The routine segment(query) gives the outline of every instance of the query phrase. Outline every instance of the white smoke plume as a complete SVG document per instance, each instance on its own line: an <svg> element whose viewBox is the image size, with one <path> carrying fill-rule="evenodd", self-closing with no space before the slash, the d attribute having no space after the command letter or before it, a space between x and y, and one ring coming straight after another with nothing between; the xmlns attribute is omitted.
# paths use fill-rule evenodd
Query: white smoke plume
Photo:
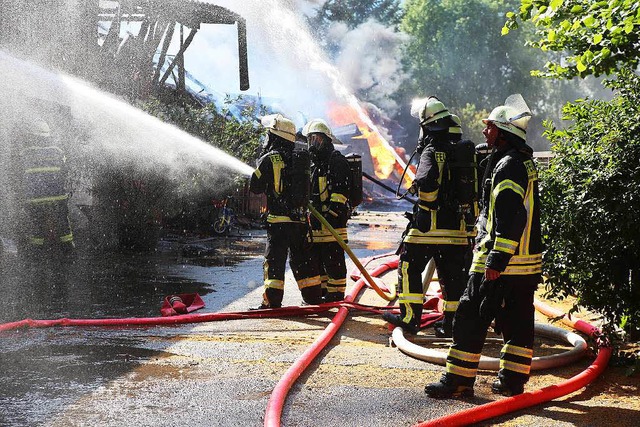
<svg viewBox="0 0 640 427"><path fill-rule="evenodd" d="M238 13L247 20L250 82L251 87L247 93L267 98L266 103L292 118L299 127L310 117L325 117L328 105L345 99L354 93L366 95L366 101L376 104L391 116L397 107L388 97L401 83L404 77L400 69L398 49L406 36L371 19L349 32L345 24L337 23L332 26L329 37L343 47L334 64L310 35L304 17L313 16L317 8L324 4L325 0L250 0L241 2L230 0L216 0L211 2ZM239 85L237 75L237 47L235 30L226 26L204 26L186 53L186 67L193 70L198 79L221 92L236 92Z"/></svg>
<svg viewBox="0 0 640 427"><path fill-rule="evenodd" d="M397 105L389 96L398 89L406 77L399 60L401 44L409 37L407 35L385 26L374 20L369 20L350 31L346 24L339 22L332 25L328 35L331 41L341 46L340 52L335 61L338 68L347 83L354 91L364 95L368 101L376 105L391 114L396 111Z"/></svg>

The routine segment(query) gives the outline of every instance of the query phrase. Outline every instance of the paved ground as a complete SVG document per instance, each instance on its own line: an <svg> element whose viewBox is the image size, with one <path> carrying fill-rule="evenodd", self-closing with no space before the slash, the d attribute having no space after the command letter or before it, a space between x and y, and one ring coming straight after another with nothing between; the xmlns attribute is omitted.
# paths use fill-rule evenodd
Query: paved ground
<svg viewBox="0 0 640 427"><path fill-rule="evenodd" d="M261 426L271 391L286 370L302 354L330 322L334 311L324 315L282 319L248 319L162 327L29 329L0 334L3 346L0 350L0 426L150 426L180 424L199 426ZM378 316L353 311L334 339L291 389L282 416L282 426L407 426L497 399L489 390L494 373L481 373L476 389L476 397L468 400L432 400L423 395L424 384L438 379L444 368L408 357L389 344L389 329ZM120 299L122 310L96 303L101 298L86 296L82 302L99 313L94 317L129 316L157 316L162 295L183 288L202 292L207 312L241 311L260 302L261 251L263 232L253 232L251 238L246 233L240 238L232 238L212 252L211 267L173 258L171 262L181 268L165 271L158 264L168 260L155 261L156 291L144 297L144 303L127 305ZM640 425L637 378L624 377L622 368L610 368L590 386L556 401L495 419L481 425L528 426L604 426L613 423L622 426ZM352 220L349 231L353 250L359 258L395 251L404 222L399 213L364 212ZM574 365L535 373L527 390L553 385L584 370L594 358L588 357ZM292 277L288 276L284 304L299 305L300 297ZM546 340L538 340L537 354L559 352L565 346ZM359 297L368 304L386 304L370 289ZM87 310L69 308L67 299L66 314L88 317ZM395 282L394 272L383 278L389 285ZM429 344L446 350L447 342ZM486 351L497 353L499 347L488 345ZM219 265L221 254L226 261ZM87 289L89 294L99 291Z"/></svg>

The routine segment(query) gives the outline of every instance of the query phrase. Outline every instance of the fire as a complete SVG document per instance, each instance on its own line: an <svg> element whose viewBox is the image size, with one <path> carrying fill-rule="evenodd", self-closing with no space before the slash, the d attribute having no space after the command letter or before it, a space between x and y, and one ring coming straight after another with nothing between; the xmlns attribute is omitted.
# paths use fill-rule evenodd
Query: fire
<svg viewBox="0 0 640 427"><path fill-rule="evenodd" d="M329 114L329 118L332 123L337 126L341 126L355 123L362 134L359 138L367 140L374 168L374 172L377 177L381 179L387 179L394 178L399 181L406 166L406 162L382 135L365 111L360 106L342 105L335 105L330 108ZM415 177L414 168L409 168L406 172L403 185L408 187Z"/></svg>

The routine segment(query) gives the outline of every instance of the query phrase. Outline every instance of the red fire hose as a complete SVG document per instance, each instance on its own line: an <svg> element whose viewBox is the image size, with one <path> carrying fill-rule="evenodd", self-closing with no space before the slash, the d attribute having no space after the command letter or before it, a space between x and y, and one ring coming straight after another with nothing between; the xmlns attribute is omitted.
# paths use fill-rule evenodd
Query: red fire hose
<svg viewBox="0 0 640 427"><path fill-rule="evenodd" d="M349 311L347 307L342 306L330 324L314 342L294 363L285 373L272 392L267 405L264 424L265 427L273 427L280 426L280 419L287 394L297 379L312 362L315 358L324 348L339 329L346 318ZM364 278L359 278L348 294L345 298L345 302L350 303L353 301L365 284ZM371 277L376 277L385 272L393 268L388 264L381 264L370 273Z"/></svg>
<svg viewBox="0 0 640 427"><path fill-rule="evenodd" d="M583 372L559 384L481 405L442 417L417 424L415 427L440 426L463 426L492 418L552 400L576 391L590 383L602 373L607 366L612 350L607 343L600 343L597 357L593 363ZM564 316L562 322L598 340L600 332L597 328L588 323L581 320L571 320ZM550 317L560 317L565 314L538 301L534 301L537 310Z"/></svg>

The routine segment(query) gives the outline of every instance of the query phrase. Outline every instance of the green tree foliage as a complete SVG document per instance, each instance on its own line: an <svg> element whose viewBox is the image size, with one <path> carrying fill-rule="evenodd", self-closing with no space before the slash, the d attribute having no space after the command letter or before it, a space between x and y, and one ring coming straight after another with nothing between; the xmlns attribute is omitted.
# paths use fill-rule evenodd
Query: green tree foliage
<svg viewBox="0 0 640 427"><path fill-rule="evenodd" d="M637 67L640 54L640 4L635 0L605 0L601 1L587 0L521 0L519 12L509 12L503 33L507 33L512 29L518 28L518 21L533 22L536 28L535 38L531 39L528 44L543 51L559 52L563 55L556 61L547 62L545 66L547 71L535 71L536 76L570 78L576 76L598 75L615 73L622 66Z"/></svg>
<svg viewBox="0 0 640 427"><path fill-rule="evenodd" d="M328 0L318 9L316 14L310 21L312 27L325 31L332 22L345 22L351 30L369 19L374 19L381 23L388 25L395 26L399 24L401 16L400 0Z"/></svg>
<svg viewBox="0 0 640 427"><path fill-rule="evenodd" d="M568 128L560 131L548 122L546 132L556 156L542 176L545 240L548 250L545 256L545 267L551 275L547 289L550 295L559 296L576 295L580 305L606 316L609 324L621 326L638 338L640 321L640 289L638 264L640 243L640 234L637 228L637 208L640 195L640 141L638 124L640 93L640 79L634 71L638 65L639 44L637 30L640 9L636 1L613 0L608 2L554 0L550 1L522 0L519 13L509 13L504 32L517 28L519 20L536 24L535 38L528 44L539 49L564 54L559 60L546 63L547 72L538 71L536 75L561 79L613 73L619 79L607 81L606 86L616 90L617 96L609 102L599 100L583 101L567 104L564 109L565 119L572 121Z"/></svg>
<svg viewBox="0 0 640 427"><path fill-rule="evenodd" d="M489 108L512 93L523 93L526 99L534 99L536 80L529 77L529 70L536 65L533 49L524 47L524 33L509 39L501 36L501 29L504 23L504 2L492 0L406 0L405 12L400 28L412 37L406 48L404 60L407 70L412 76L411 83L404 88L408 97L436 94L452 106L459 107L471 104L479 108ZM507 6L517 4L514 0L506 1Z"/></svg>
<svg viewBox="0 0 640 427"><path fill-rule="evenodd" d="M565 105L564 114L574 124L565 130L555 129L549 122L546 134L551 142L555 157L542 175L543 227L547 250L544 256L545 268L549 275L547 286L548 294L555 297L578 296L578 304L603 314L610 321L634 332L640 324L640 234L638 208L640 204L640 95L640 79L634 72L622 70L617 81L608 81L606 85L617 90L617 95L611 102L582 100Z"/></svg>
<svg viewBox="0 0 640 427"><path fill-rule="evenodd" d="M407 0L404 6L405 13L400 28L411 36L404 52L403 60L407 73L412 76L395 98L400 105L408 105L411 98L435 94L443 99L448 107L461 116L466 137L478 142L483 140L479 123L468 121L477 119L479 113L492 110L511 94L520 92L528 102L534 113L529 142L537 150L548 150L548 144L542 137L541 118L557 118L562 105L568 100L581 96L575 82L553 82L535 78L530 75L530 70L541 67L552 53L542 53L532 47L525 46L526 38L533 35L533 25L521 25L521 31L514 32L507 37L500 35L505 21L505 8L516 7L520 0Z"/></svg>
<svg viewBox="0 0 640 427"><path fill-rule="evenodd" d="M258 116L266 114L264 107L258 107L247 102L241 95L234 98L227 96L219 110L213 103L201 108L181 103L167 103L152 99L141 105L143 110L172 124L214 146L219 148L246 163L253 163L259 154L260 144L260 138L263 133L261 126L257 126ZM241 112L239 118L231 114L231 108L239 108Z"/></svg>

